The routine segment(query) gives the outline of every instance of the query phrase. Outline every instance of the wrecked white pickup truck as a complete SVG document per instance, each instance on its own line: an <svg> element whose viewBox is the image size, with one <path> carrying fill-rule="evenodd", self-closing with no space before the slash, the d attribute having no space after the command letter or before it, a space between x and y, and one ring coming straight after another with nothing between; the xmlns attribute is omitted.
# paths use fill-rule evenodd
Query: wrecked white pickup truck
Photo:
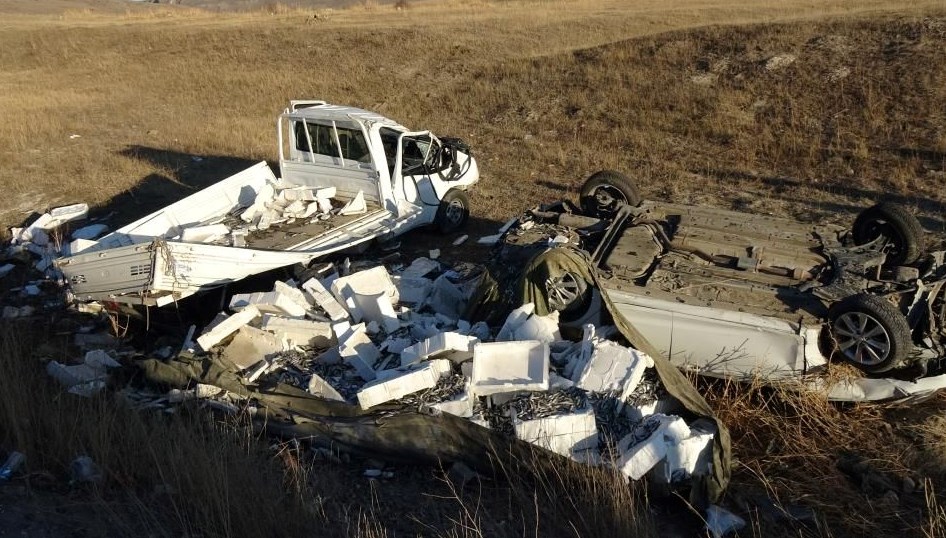
<svg viewBox="0 0 946 538"><path fill-rule="evenodd" d="M733 211L642 200L629 177L608 171L592 175L582 189L581 209L565 202L532 210L507 232L498 248L497 276L507 300L536 302L537 311L558 310L563 321L577 327L587 322L598 323L603 301L639 334L649 354L659 353L678 366L706 375L737 379L760 378L772 381L801 380L822 383L817 377L834 357L852 364L868 375L847 379L826 388L830 398L841 400L889 400L924 397L946 386L943 363L946 358L946 270L943 250L926 249L924 233L917 219L903 208L886 202L864 210L850 227L812 224ZM502 276L503 267L516 267L516 275Z"/></svg>
<svg viewBox="0 0 946 538"><path fill-rule="evenodd" d="M412 132L392 120L364 110L317 101L292 101L277 121L280 179L264 161L94 241L73 242L70 255L56 261L78 300L105 300L130 304L161 306L201 291L265 271L311 260L377 239L385 239L431 223L447 234L464 226L469 213L469 200L464 191L479 180L479 170L469 148L459 139L439 138L427 131Z"/></svg>

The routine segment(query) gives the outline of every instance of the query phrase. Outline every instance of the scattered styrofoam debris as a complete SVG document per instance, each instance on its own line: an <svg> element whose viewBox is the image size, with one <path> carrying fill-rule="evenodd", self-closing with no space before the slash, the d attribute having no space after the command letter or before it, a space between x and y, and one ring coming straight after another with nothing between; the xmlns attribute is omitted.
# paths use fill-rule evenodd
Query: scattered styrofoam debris
<svg viewBox="0 0 946 538"><path fill-rule="evenodd" d="M335 339L330 323L293 318L288 318L271 314L263 314L261 329L275 333L278 337L288 340L295 345L303 345L321 349L334 345Z"/></svg>
<svg viewBox="0 0 946 538"><path fill-rule="evenodd" d="M514 331L520 327L534 312L536 306L532 303L527 303L510 312L504 324L497 335L496 341L505 341L512 340L514 335Z"/></svg>
<svg viewBox="0 0 946 538"><path fill-rule="evenodd" d="M107 232L109 228L106 224L98 223L100 224L92 224L73 231L71 235L73 239L78 239L93 240Z"/></svg>
<svg viewBox="0 0 946 538"><path fill-rule="evenodd" d="M461 235L461 236L454 240L452 243L453 246L458 246L463 244L469 237L468 235Z"/></svg>
<svg viewBox="0 0 946 538"><path fill-rule="evenodd" d="M333 295L327 290L319 280L315 278L311 278L301 285L305 291L312 299L328 316L333 321L348 320L349 314Z"/></svg>
<svg viewBox="0 0 946 538"><path fill-rule="evenodd" d="M271 333L245 324L237 330L233 338L224 350L223 357L231 362L242 370L248 369L260 362L287 349L282 339Z"/></svg>
<svg viewBox="0 0 946 538"><path fill-rule="evenodd" d="M608 340L602 340L594 343L592 352L588 360L575 370L572 379L579 387L592 392L603 392L612 391L621 395L622 402L639 384L646 368L653 366L653 362L647 355Z"/></svg>
<svg viewBox="0 0 946 538"><path fill-rule="evenodd" d="M364 196L364 192L359 190L355 197L343 206L339 211L339 215L359 215L367 212L367 205Z"/></svg>
<svg viewBox="0 0 946 538"><path fill-rule="evenodd" d="M398 290L399 302L408 304L419 305L424 303L427 299L432 289L433 282L430 279L421 277L413 277L401 275L391 277Z"/></svg>
<svg viewBox="0 0 946 538"><path fill-rule="evenodd" d="M260 313L269 313L300 318L305 317L306 309L300 305L291 297L283 293L276 291L270 292L261 292L242 294L237 294L232 297L229 308L234 311L238 311L250 306L254 306Z"/></svg>
<svg viewBox="0 0 946 538"><path fill-rule="evenodd" d="M418 391L434 387L440 378L451 371L450 361L443 359L437 359L423 363L420 367L390 378L365 385L357 394L359 404L364 410L389 401L395 400Z"/></svg>
<svg viewBox="0 0 946 538"><path fill-rule="evenodd" d="M338 391L322 378L316 374L312 374L307 388L309 393L315 395L331 400L345 401Z"/></svg>
<svg viewBox="0 0 946 538"><path fill-rule="evenodd" d="M339 352L344 362L355 369L359 376L366 381L374 380L377 376L373 366L376 361L381 357L381 353L367 335L364 324L357 324L339 338Z"/></svg>
<svg viewBox="0 0 946 538"><path fill-rule="evenodd" d="M229 234L230 230L225 224L215 224L213 225L188 227L183 230L181 234L181 240L186 242L205 243L212 242Z"/></svg>
<svg viewBox="0 0 946 538"><path fill-rule="evenodd" d="M203 350L208 351L216 344L251 321L255 318L260 316L260 312L254 305L250 305L238 312L228 317L210 330L198 337L197 343Z"/></svg>
<svg viewBox="0 0 946 538"><path fill-rule="evenodd" d="M0 278L2 278L6 276L15 269L16 266L12 264L8 263L1 266L0 267Z"/></svg>
<svg viewBox="0 0 946 538"><path fill-rule="evenodd" d="M547 390L549 381L549 348L547 343L536 341L525 341L523 342L509 342L479 343L474 346L474 352L471 390L478 396L486 396L521 391L538 391Z"/></svg>
<svg viewBox="0 0 946 538"><path fill-rule="evenodd" d="M430 358L449 358L452 362L460 363L473 358L473 347L480 341L476 337L464 335L454 332L441 332L405 349L400 354L402 367Z"/></svg>
<svg viewBox="0 0 946 538"><path fill-rule="evenodd" d="M517 438L542 447L562 455L570 457L574 453L596 448L598 444L598 433L593 409L589 408L576 412L523 421L514 424L515 433Z"/></svg>
<svg viewBox="0 0 946 538"><path fill-rule="evenodd" d="M682 418L676 416L660 415L651 415L643 420L635 429L618 443L618 448L622 453L617 465L618 469L633 480L638 480L666 457L669 445L678 443L691 434L690 429Z"/></svg>
<svg viewBox="0 0 946 538"><path fill-rule="evenodd" d="M382 266L372 268L357 272L347 276L337 278L332 282L330 287L332 294L340 304L344 305L356 322L361 321L364 317L364 312L356 302L354 298L355 295L366 296L376 296L383 293L392 305L398 301L398 291L386 269Z"/></svg>

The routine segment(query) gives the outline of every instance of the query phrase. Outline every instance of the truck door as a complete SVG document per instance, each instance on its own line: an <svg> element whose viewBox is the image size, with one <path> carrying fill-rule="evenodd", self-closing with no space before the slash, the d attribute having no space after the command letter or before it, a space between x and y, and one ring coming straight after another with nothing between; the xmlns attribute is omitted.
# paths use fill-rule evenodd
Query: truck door
<svg viewBox="0 0 946 538"><path fill-rule="evenodd" d="M440 144L439 140L428 131L398 133L397 154L392 175L395 196L413 204L428 206L437 206L444 192L438 192L430 177L438 157Z"/></svg>

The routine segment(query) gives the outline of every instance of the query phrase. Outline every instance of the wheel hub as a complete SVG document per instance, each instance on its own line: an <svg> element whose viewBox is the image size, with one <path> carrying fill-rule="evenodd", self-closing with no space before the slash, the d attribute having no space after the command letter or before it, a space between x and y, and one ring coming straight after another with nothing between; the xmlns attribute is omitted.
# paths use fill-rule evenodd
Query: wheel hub
<svg viewBox="0 0 946 538"><path fill-rule="evenodd" d="M562 311L566 310L578 300L581 293L581 287L576 277L569 272L559 276L553 276L548 278L545 284L550 308L557 311Z"/></svg>
<svg viewBox="0 0 946 538"><path fill-rule="evenodd" d="M877 319L870 315L862 312L848 312L838 317L834 324L834 331L838 347L848 360L867 366L874 366L884 362L891 350L891 337L887 330Z"/></svg>

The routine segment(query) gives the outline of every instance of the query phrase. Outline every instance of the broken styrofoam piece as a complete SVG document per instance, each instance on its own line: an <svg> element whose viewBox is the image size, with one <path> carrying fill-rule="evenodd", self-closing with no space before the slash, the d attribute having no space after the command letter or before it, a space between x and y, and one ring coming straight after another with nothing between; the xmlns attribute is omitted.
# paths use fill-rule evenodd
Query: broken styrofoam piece
<svg viewBox="0 0 946 538"><path fill-rule="evenodd" d="M425 257L419 257L414 259L410 265L401 271L400 276L408 278L417 278L424 277L433 271L440 269L440 263Z"/></svg>
<svg viewBox="0 0 946 538"><path fill-rule="evenodd" d="M298 306L307 311L312 307L312 303L303 291L288 283L280 281L276 281L274 284L274 292L282 294L288 297L298 305Z"/></svg>
<svg viewBox="0 0 946 538"><path fill-rule="evenodd" d="M290 296L280 292L274 291L270 292L261 292L242 294L234 294L229 305L229 309L233 311L239 311L249 306L255 306L258 311L262 313L268 313L299 318L305 317L306 309L300 305Z"/></svg>
<svg viewBox="0 0 946 538"><path fill-rule="evenodd" d="M286 350L286 345L282 339L272 333L246 325L245 325L237 329L236 333L231 341L224 350L223 356L242 370L247 369L266 359Z"/></svg>
<svg viewBox="0 0 946 538"><path fill-rule="evenodd" d="M359 324L346 333L343 338L339 337L339 352L344 362L355 369L359 376L366 381L373 381L377 376L373 366L377 360L381 357L381 353L369 338L366 333L364 324Z"/></svg>
<svg viewBox="0 0 946 538"><path fill-rule="evenodd" d="M439 258L441 253L440 249L430 249L428 253L430 259L435 260Z"/></svg>
<svg viewBox="0 0 946 538"><path fill-rule="evenodd" d="M424 303L427 299L431 291L433 282L429 279L421 277L410 277L401 275L391 277L398 290L399 302L416 305Z"/></svg>
<svg viewBox="0 0 946 538"><path fill-rule="evenodd" d="M678 443L683 439L690 436L690 429L682 418L675 416L657 414L646 418L629 434L618 443L618 449L622 454L617 464L620 471L634 480L638 480L665 458L667 454L669 445Z"/></svg>
<svg viewBox="0 0 946 538"><path fill-rule="evenodd" d="M312 374L307 388L310 394L331 400L341 401L345 401L345 400L338 391L322 378L316 374Z"/></svg>
<svg viewBox="0 0 946 538"><path fill-rule="evenodd" d="M50 217L49 221L44 223L44 229L51 229L71 221L81 219L87 216L89 209L88 204L80 203L54 208L47 213Z"/></svg>
<svg viewBox="0 0 946 538"><path fill-rule="evenodd" d="M458 246L463 244L469 237L468 235L461 235L461 236L454 240L452 243L453 246Z"/></svg>
<svg viewBox="0 0 946 538"><path fill-rule="evenodd" d="M101 224L92 224L78 229L72 232L71 236L74 240L77 239L94 240L108 231L108 226L100 223Z"/></svg>
<svg viewBox="0 0 946 538"><path fill-rule="evenodd" d="M46 369L47 373L62 385L67 388L96 381L104 381L108 375L105 368L87 364L69 365L65 365L53 360L48 363Z"/></svg>
<svg viewBox="0 0 946 538"><path fill-rule="evenodd" d="M230 229L224 224L212 224L214 225L198 226L183 229L181 236L181 240L185 242L206 243L212 242L225 236L230 233Z"/></svg>
<svg viewBox="0 0 946 538"><path fill-rule="evenodd" d="M79 238L74 240L68 244L68 255L73 256L78 254L96 245L98 243L93 240L83 239Z"/></svg>
<svg viewBox="0 0 946 538"><path fill-rule="evenodd" d="M323 285L317 278L311 278L301 285L302 287L312 299L328 316L333 321L348 320L349 314L337 300Z"/></svg>
<svg viewBox="0 0 946 538"><path fill-rule="evenodd" d="M386 269L382 265L367 270L359 271L343 277L339 277L332 282L330 287L332 294L341 304L346 306L353 319L357 322L363 319L364 313L353 299L353 295L374 296L384 293L392 307L399 299L398 292Z"/></svg>
<svg viewBox="0 0 946 538"><path fill-rule="evenodd" d="M241 219L246 222L252 222L258 218L266 209L266 204L272 202L275 197L275 189L273 185L268 182L261 186L255 197L253 204L242 213Z"/></svg>
<svg viewBox="0 0 946 538"><path fill-rule="evenodd" d="M572 380L581 388L591 392L615 392L620 394L619 400L623 401L639 384L646 368L654 366L650 357L636 350L622 346L612 341L606 340L598 340L593 345L593 350L589 359L573 372Z"/></svg>
<svg viewBox="0 0 946 538"><path fill-rule="evenodd" d="M439 411L464 418L468 418L472 416L473 412L474 403L468 388L449 400L432 404L430 407Z"/></svg>
<svg viewBox="0 0 946 538"><path fill-rule="evenodd" d="M260 311L253 305L249 305L241 311L230 316L225 319L208 331L197 338L197 343L204 351L208 351L216 344L228 336L260 315Z"/></svg>
<svg viewBox="0 0 946 538"><path fill-rule="evenodd" d="M8 275L14 268L15 270L15 265L8 263L1 266L0 267L0 278L2 278Z"/></svg>
<svg viewBox="0 0 946 538"><path fill-rule="evenodd" d="M480 237L477 241L478 244L489 245L494 245L499 242L502 236L501 234L497 234L493 235L485 236Z"/></svg>
<svg viewBox="0 0 946 538"><path fill-rule="evenodd" d="M722 538L745 527L746 521L739 516L717 505L709 505L706 510L706 521L705 526L713 538Z"/></svg>
<svg viewBox="0 0 946 538"><path fill-rule="evenodd" d="M570 458L574 453L596 448L598 444L598 435L594 411L591 407L577 412L517 422L514 427L517 438Z"/></svg>
<svg viewBox="0 0 946 538"><path fill-rule="evenodd" d="M401 366L404 367L428 358L447 358L456 363L461 363L473 358L473 347L479 342L479 338L460 334L456 332L441 332L401 351Z"/></svg>
<svg viewBox="0 0 946 538"><path fill-rule="evenodd" d="M534 313L535 307L534 303L526 303L510 312L503 326L497 335L496 341L508 341L513 339L515 330L517 329Z"/></svg>
<svg viewBox="0 0 946 538"><path fill-rule="evenodd" d="M107 351L99 349L86 352L84 356L84 363L90 366L101 369L110 368L116 368L121 366Z"/></svg>
<svg viewBox="0 0 946 538"><path fill-rule="evenodd" d="M193 389L172 389L167 393L168 403L178 403L198 399L204 399L214 397L223 390L218 387L211 385L198 383Z"/></svg>
<svg viewBox="0 0 946 538"><path fill-rule="evenodd" d="M351 295L348 302L354 306L353 313L358 312L363 320L383 328L386 333L392 333L396 331L400 328L400 322L394 309L389 296L384 291L376 294L363 294L355 293ZM377 330L368 332L375 333Z"/></svg>
<svg viewBox="0 0 946 538"><path fill-rule="evenodd" d="M263 314L261 329L271 332L295 345L302 345L317 348L326 348L335 344L335 337L332 330L331 324L324 322L287 318L270 314Z"/></svg>
<svg viewBox="0 0 946 538"><path fill-rule="evenodd" d="M363 191L359 190L355 197L343 206L339 211L339 215L359 215L367 212L367 204L366 204Z"/></svg>
<svg viewBox="0 0 946 538"><path fill-rule="evenodd" d="M447 316L452 319L459 319L463 314L466 307L467 300L462 291L459 287L449 280L446 274L438 277L433 283L431 292L427 300L427 305L437 313Z"/></svg>
<svg viewBox="0 0 946 538"><path fill-rule="evenodd" d="M559 330L559 311L554 311L545 316L532 315L513 330L513 340L538 340L550 343L561 340L561 334Z"/></svg>
<svg viewBox="0 0 946 538"><path fill-rule="evenodd" d="M398 399L413 393L436 386L441 377L451 372L451 362L445 359L438 359L425 363L420 367L382 381L368 384L358 391L357 398L362 409L367 409L386 402Z"/></svg>
<svg viewBox="0 0 946 538"><path fill-rule="evenodd" d="M521 391L543 391L548 389L549 379L549 347L547 343L538 341L479 343L472 348L474 353L471 389L476 396L484 396Z"/></svg>
<svg viewBox="0 0 946 538"><path fill-rule="evenodd" d="M711 458L714 435L711 431L701 431L691 427L691 434L678 442L669 444L665 460L663 479L669 482L677 482L695 475L705 475L711 473Z"/></svg>

